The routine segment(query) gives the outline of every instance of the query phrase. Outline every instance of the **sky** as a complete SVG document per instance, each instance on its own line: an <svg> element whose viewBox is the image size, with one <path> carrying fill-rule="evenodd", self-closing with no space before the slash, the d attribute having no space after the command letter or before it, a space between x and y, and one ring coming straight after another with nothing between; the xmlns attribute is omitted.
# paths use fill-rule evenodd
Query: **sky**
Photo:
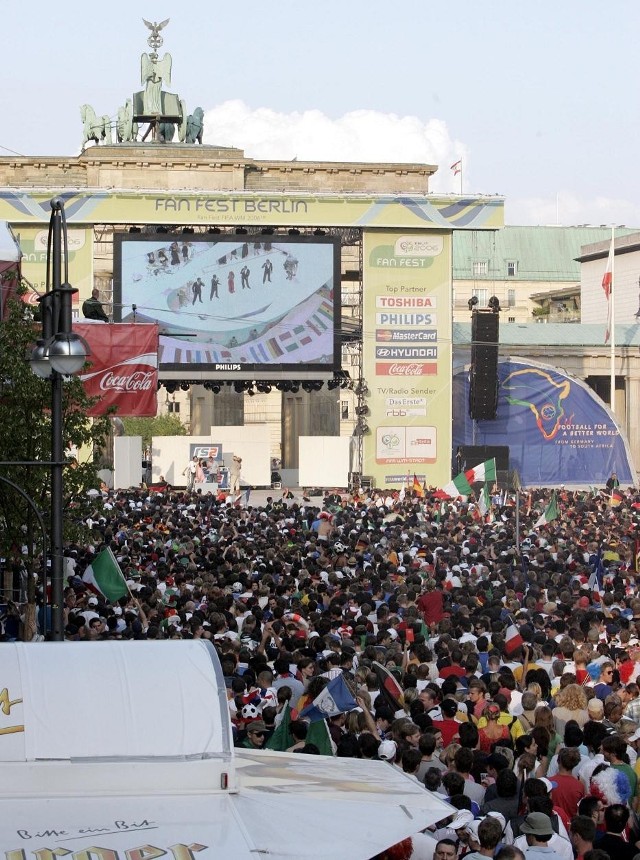
<svg viewBox="0 0 640 860"><path fill-rule="evenodd" d="M82 141L80 106L86 103L115 119L118 107L140 87L140 55L149 50L143 18L159 22L169 17L160 54L170 51L174 63L170 90L186 100L189 111L200 105L205 111L204 143L242 148L249 158L415 162L439 165L429 187L432 192L460 193L460 185L449 166L462 158L462 193L504 195L507 224L621 224L640 227L640 172L637 168L640 99L637 39L640 21L639 0L538 0L537 4L505 0L396 0L343 0L222 3L217 0L190 0L181 4L164 0L113 0L97 6L76 0L55 3L33 0L28 4L3 4L3 61L6 83L0 90L0 155L77 155Z"/></svg>

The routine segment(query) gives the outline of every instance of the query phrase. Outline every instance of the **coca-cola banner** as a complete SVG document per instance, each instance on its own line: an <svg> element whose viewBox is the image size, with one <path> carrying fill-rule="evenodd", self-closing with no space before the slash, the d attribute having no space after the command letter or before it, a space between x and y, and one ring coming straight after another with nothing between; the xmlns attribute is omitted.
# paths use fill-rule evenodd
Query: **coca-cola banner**
<svg viewBox="0 0 640 860"><path fill-rule="evenodd" d="M363 435L363 474L372 477L376 486L399 489L404 483L413 486L414 475L427 485L443 486L451 477L451 363L451 233L435 229L418 233L402 231L364 231L364 252L363 368L368 390L367 404L371 413L365 418L369 431Z"/></svg>
<svg viewBox="0 0 640 860"><path fill-rule="evenodd" d="M86 340L90 349L89 368L81 377L88 395L100 398L88 415L93 416L103 415L110 406L117 406L116 416L154 417L157 411L158 353L158 324L96 323L74 324L73 329Z"/></svg>

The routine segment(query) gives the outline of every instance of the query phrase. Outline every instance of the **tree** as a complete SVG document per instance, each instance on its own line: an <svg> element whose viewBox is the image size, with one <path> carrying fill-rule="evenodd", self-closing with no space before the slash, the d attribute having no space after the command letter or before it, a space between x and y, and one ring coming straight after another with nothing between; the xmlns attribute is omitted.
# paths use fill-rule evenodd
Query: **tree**
<svg viewBox="0 0 640 860"><path fill-rule="evenodd" d="M4 320L0 324L0 461L8 465L0 466L0 477L16 483L32 500L43 516L48 535L50 531L51 483L51 414L51 383L32 374L28 358L35 341L40 335L40 325L34 321L32 312L20 299L8 301ZM42 552L42 534L32 509L24 498L5 482L0 481L0 553L18 570L26 565L30 583L35 558ZM109 431L109 417L89 420L86 412L95 401L87 396L80 378L73 377L64 382L63 410L65 450L69 452L101 444ZM96 503L87 494L87 490L100 488L97 466L91 457L88 462L72 461L64 471L64 518L65 540L79 540L89 536L83 520L95 509ZM23 294L25 289L19 288L18 293Z"/></svg>
<svg viewBox="0 0 640 860"><path fill-rule="evenodd" d="M155 417L123 417L122 420L126 436L141 436L143 447L147 447L151 446L153 436L187 435L187 431L185 427L175 415L160 415Z"/></svg>

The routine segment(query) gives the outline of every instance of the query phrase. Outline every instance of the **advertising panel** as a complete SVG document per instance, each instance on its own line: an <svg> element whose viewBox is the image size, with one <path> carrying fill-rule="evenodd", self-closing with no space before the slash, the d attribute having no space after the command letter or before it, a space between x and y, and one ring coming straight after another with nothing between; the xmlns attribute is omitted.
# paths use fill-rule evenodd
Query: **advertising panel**
<svg viewBox="0 0 640 860"><path fill-rule="evenodd" d="M73 295L74 313L81 302L90 297L93 286L93 228L68 228L67 234L69 255L68 257L69 283L79 291ZM36 227L21 225L15 230L23 256L21 264L22 275L39 293L46 292L46 265L48 234L48 226Z"/></svg>
<svg viewBox="0 0 640 860"><path fill-rule="evenodd" d="M117 234L114 239L114 298L116 319L158 322L160 329L159 357L161 378L171 378L172 371L181 378L229 379L284 378L331 377L340 364L340 349L337 334L340 323L340 247L338 238L325 236L253 235L201 235Z"/></svg>
<svg viewBox="0 0 640 860"><path fill-rule="evenodd" d="M441 485L450 479L451 422L451 236L444 233L379 232L366 230L364 237L363 369L369 392L367 401L370 411L367 421L370 432L365 435L363 473L372 476L377 487L398 488L414 475L429 485Z"/></svg>
<svg viewBox="0 0 640 860"><path fill-rule="evenodd" d="M74 324L73 330L86 340L90 350L89 367L80 377L89 396L100 398L87 414L91 416L104 415L109 407L116 406L116 416L154 417L157 411L157 382L158 326L151 324L112 324L86 322Z"/></svg>
<svg viewBox="0 0 640 860"><path fill-rule="evenodd" d="M614 471L622 484L635 484L635 471L624 434L609 409L586 383L553 367L529 360L525 362L512 359L498 362L498 407L496 420L476 422L475 431L468 413L469 375L466 369L457 373L454 379L454 445L509 445L509 467L518 471L523 486L555 486L572 484L602 486Z"/></svg>

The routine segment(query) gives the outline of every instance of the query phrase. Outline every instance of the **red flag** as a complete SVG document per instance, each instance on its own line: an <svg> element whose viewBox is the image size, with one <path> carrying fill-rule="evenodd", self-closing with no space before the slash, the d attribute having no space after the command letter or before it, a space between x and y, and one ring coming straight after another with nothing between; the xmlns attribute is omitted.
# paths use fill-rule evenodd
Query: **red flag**
<svg viewBox="0 0 640 860"><path fill-rule="evenodd" d="M413 483L412 488L415 494L420 498L424 498L424 491L422 485L414 473L413 479Z"/></svg>
<svg viewBox="0 0 640 860"><path fill-rule="evenodd" d="M461 159L456 162L452 164L450 169L454 172L454 176L457 175L462 172L461 171Z"/></svg>
<svg viewBox="0 0 640 860"><path fill-rule="evenodd" d="M88 413L91 417L105 414L107 407L116 405L118 417L136 416L140 417L155 416L157 411L158 351L158 324L122 323L113 324L97 322L76 324L72 328L86 340L90 348L89 369L81 375L87 395L101 398Z"/></svg>
<svg viewBox="0 0 640 860"><path fill-rule="evenodd" d="M392 710L396 713L404 708L404 693L402 688L394 677L386 668L376 661L372 661L371 667L378 680L380 692L386 702Z"/></svg>
<svg viewBox="0 0 640 860"><path fill-rule="evenodd" d="M520 634L519 630L514 623L507 628L505 639L505 650L508 655L523 645L523 640Z"/></svg>

